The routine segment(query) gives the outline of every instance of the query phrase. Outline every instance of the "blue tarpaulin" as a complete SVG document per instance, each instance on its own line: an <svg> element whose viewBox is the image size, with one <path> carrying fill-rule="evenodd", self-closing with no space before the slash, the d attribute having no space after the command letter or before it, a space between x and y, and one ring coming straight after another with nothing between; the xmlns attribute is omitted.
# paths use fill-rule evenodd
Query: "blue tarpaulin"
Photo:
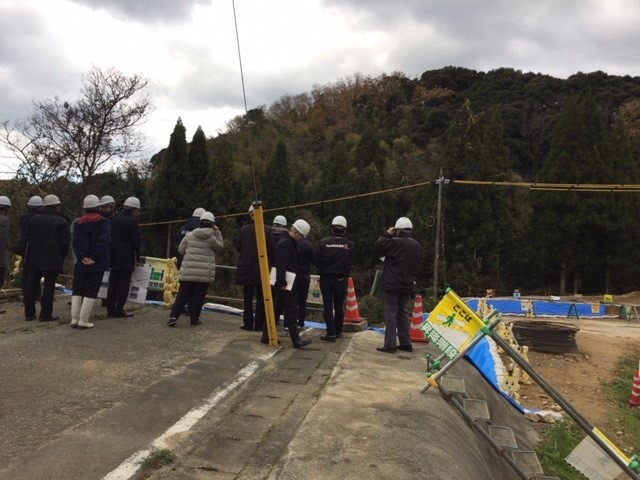
<svg viewBox="0 0 640 480"><path fill-rule="evenodd" d="M605 305L597 303L586 303L559 301L552 300L497 298L486 298L486 304L496 309L503 315L526 315L528 302L532 302L534 308L535 316L547 316L566 317L570 314L575 317L576 311L579 317L601 317L605 315ZM473 299L464 299L465 303L477 312L480 299L475 298Z"/></svg>

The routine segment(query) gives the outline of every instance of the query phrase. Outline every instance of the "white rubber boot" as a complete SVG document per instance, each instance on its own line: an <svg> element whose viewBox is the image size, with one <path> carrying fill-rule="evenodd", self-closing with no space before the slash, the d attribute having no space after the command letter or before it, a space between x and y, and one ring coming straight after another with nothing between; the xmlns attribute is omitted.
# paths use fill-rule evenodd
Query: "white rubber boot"
<svg viewBox="0 0 640 480"><path fill-rule="evenodd" d="M77 296L72 296L71 301L71 328L77 328L79 321L81 308L83 297L76 295Z"/></svg>
<svg viewBox="0 0 640 480"><path fill-rule="evenodd" d="M88 321L93 309L96 299L84 297L82 303L79 319L78 328L86 329L93 328L94 325Z"/></svg>

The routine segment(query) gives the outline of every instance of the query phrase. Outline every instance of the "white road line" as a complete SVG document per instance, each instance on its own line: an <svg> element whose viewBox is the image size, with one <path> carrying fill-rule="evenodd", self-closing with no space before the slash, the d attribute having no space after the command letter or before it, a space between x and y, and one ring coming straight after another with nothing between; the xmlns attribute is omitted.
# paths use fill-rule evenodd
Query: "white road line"
<svg viewBox="0 0 640 480"><path fill-rule="evenodd" d="M278 350L277 348L268 354L259 357L257 361L253 361L243 368L230 383L224 384L213 391L211 395L202 404L195 407L188 412L160 436L155 439L148 448L136 452L124 461L115 469L105 476L102 480L129 480L140 469L140 462L150 455L153 451L158 449L167 448L166 440L171 436L188 431L216 405L257 371L260 366L260 362L267 362Z"/></svg>

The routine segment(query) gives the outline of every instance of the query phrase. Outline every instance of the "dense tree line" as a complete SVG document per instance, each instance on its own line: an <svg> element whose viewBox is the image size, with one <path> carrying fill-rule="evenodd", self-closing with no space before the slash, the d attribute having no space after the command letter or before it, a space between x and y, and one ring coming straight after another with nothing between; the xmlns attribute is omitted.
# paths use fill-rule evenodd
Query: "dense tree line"
<svg viewBox="0 0 640 480"><path fill-rule="evenodd" d="M142 177L145 231L147 254L163 257L174 248L173 235L195 207L203 206L214 211L227 242L220 262L235 265L233 240L252 200L263 200L268 221L281 212L291 221L303 216L312 226L311 240L327 235L330 219L341 213L349 220L348 234L358 249L355 275L360 291L368 291L378 262L371 249L377 236L400 216L409 215L425 251L419 288L428 292L433 286L433 265L438 188L435 182L441 167L449 182L443 186L439 280L439 290L450 284L462 294L478 294L491 287L504 294L518 288L525 293L619 293L640 288L640 264L637 250L639 193L618 193L530 190L522 187L473 185L459 181L627 184L640 183L640 77L612 76L602 72L580 73L565 79L504 68L484 73L454 66L426 72L412 80L399 72L374 78L358 75L314 88L308 93L284 96L271 105L254 109L230 121L225 132L209 139L199 127L189 144L185 125L178 120L167 147L151 159L151 171ZM216 290L233 288L230 273L217 281ZM136 182L139 170L119 173L123 181Z"/></svg>

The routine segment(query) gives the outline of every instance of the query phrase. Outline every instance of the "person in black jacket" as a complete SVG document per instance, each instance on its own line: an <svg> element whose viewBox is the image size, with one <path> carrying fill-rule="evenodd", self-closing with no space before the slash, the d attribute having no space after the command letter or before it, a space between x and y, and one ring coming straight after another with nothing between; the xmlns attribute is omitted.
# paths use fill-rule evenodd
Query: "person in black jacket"
<svg viewBox="0 0 640 480"><path fill-rule="evenodd" d="M71 303L71 327L76 328L86 329L94 326L89 320L100 288L104 272L109 269L110 261L111 221L99 212L100 200L96 195L87 195L83 202L84 213L74 225L72 236L73 251L77 260L74 267Z"/></svg>
<svg viewBox="0 0 640 480"><path fill-rule="evenodd" d="M25 271L27 275L24 294L25 320L30 321L36 318L35 300L39 287L40 279L44 277L44 283L41 298L41 309L38 321L46 322L59 320L58 316L53 315L53 300L56 280L63 267L64 260L68 253L70 245L70 235L69 222L59 213L60 199L55 195L46 195L43 201L44 213L34 215L29 222L26 231L24 248L20 248L25 252Z"/></svg>
<svg viewBox="0 0 640 480"><path fill-rule="evenodd" d="M264 296L263 296L259 265L255 227L253 216L254 207L250 206L249 210L250 222L241 227L235 245L239 255L236 272L235 283L243 286L244 303L243 308L243 324L239 328L250 331L262 331L265 323ZM273 237L271 233L271 227L265 225L265 234L267 246L267 254L270 261L273 257L275 246ZM254 291L256 298L256 309L254 318L253 303Z"/></svg>
<svg viewBox="0 0 640 480"><path fill-rule="evenodd" d="M410 332L410 319L407 309L407 304L411 295L415 294L415 287L420 268L422 257L422 249L420 245L412 236L412 223L408 217L400 217L396 222L395 227L388 228L377 240L374 249L376 256L384 257L384 267L382 287L384 291L385 319L385 331L384 346L376 349L380 352L394 353L399 349L405 351L412 351Z"/></svg>
<svg viewBox="0 0 640 480"><path fill-rule="evenodd" d="M27 243L26 236L28 229L28 225L32 217L39 213L43 213L44 206L43 203L43 199L39 196L35 195L30 197L27 203L27 211L19 217L20 239L17 245L13 250L15 254L21 256L23 260L21 282L21 287L24 293L27 276L26 266L24 262L25 251L23 249ZM40 282L38 280L38 286L35 298L39 299L41 296Z"/></svg>
<svg viewBox="0 0 640 480"><path fill-rule="evenodd" d="M134 315L124 310L124 306L128 297L132 273L140 256L140 230L137 218L140 211L140 201L135 197L130 197L125 200L122 212L111 219L111 259L109 279L107 294L107 316L113 318L126 318Z"/></svg>
<svg viewBox="0 0 640 480"><path fill-rule="evenodd" d="M273 286L283 307L284 319L284 323L288 330L294 348L301 348L310 344L311 340L301 340L297 326L297 299L296 292L299 269L297 243L309 233L310 227L308 223L302 219L298 219L293 224L288 235L281 239L276 246L275 260L276 278ZM264 327L261 342L268 343L267 329ZM287 274L294 274L295 278L291 287L288 284Z"/></svg>
<svg viewBox="0 0 640 480"><path fill-rule="evenodd" d="M317 265L316 254L314 246L305 236L297 242L298 257L299 261L298 270L297 298L298 310L298 325L302 330L305 326L305 322L307 309L307 300L309 292L310 283L311 265Z"/></svg>
<svg viewBox="0 0 640 480"><path fill-rule="evenodd" d="M326 327L326 334L320 337L322 341L334 342L342 336L344 316L344 303L346 295L348 281L355 255L355 249L352 241L344 237L347 226L346 218L342 216L336 216L333 220L331 226L332 235L321 240L318 245L317 254L317 265L320 278L319 282L323 301L323 314Z"/></svg>

